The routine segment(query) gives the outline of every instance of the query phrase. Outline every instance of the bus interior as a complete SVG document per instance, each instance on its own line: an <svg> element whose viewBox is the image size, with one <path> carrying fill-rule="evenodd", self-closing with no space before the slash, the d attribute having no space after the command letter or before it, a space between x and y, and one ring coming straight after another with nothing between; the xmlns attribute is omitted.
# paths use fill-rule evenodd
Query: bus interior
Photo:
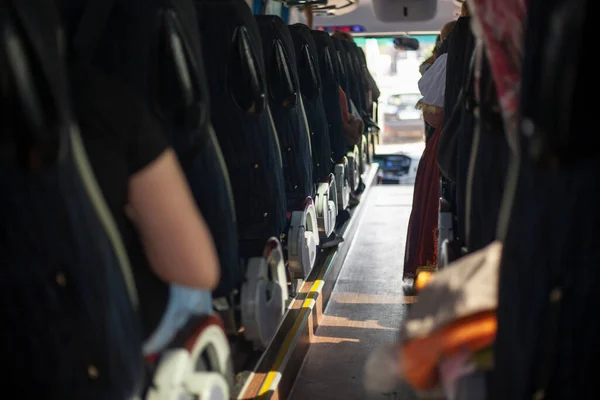
<svg viewBox="0 0 600 400"><path fill-rule="evenodd" d="M1 106L0 249L4 365L11 370L2 380L5 388L47 398L171 400L177 399L406 400L425 398L456 400L597 399L592 365L600 356L594 343L600 335L595 288L600 262L597 250L600 154L591 127L577 124L591 119L594 99L581 91L594 86L583 55L589 53L589 1L585 0L85 0L0 0L0 74ZM93 131L139 129L105 117L86 122L88 108L74 100L74 66L92 66L131 91L164 132L214 246L220 277L211 290L194 288L159 277L140 278L140 259L114 215L104 172L94 165ZM178 327L165 346L150 349L149 320L157 326L168 314ZM116 134L104 157L117 157L123 139ZM110 114L135 119L138 108L126 105ZM84 84L102 90L104 80L89 74ZM188 302L186 311L171 311L176 297ZM139 216L124 205L123 212L135 223ZM195 295L208 299L201 310ZM152 262L152 247L143 249Z"/></svg>

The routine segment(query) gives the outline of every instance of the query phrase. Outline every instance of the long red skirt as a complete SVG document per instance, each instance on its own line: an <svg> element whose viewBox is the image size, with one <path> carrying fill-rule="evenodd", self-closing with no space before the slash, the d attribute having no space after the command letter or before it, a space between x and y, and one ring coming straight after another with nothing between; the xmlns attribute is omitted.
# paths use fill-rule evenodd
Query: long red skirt
<svg viewBox="0 0 600 400"><path fill-rule="evenodd" d="M432 113L424 110L423 115L426 122L436 129L428 141L418 166L414 187L413 204L408 227L404 261L403 279L413 279L419 267L437 267L437 236L440 187L440 173L437 161L437 151L439 135L442 129L443 112Z"/></svg>

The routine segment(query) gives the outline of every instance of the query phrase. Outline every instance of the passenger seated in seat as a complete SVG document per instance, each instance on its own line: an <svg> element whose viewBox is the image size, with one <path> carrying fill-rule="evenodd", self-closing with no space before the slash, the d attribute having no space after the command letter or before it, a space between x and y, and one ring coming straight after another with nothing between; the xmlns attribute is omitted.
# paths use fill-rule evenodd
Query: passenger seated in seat
<svg viewBox="0 0 600 400"><path fill-rule="evenodd" d="M76 63L70 67L71 90L76 117L80 126L85 146L96 177L128 250L140 299L141 316L145 335L148 339L144 345L145 354L161 351L194 314L204 314L212 311L211 291L219 282L219 267L215 248L208 229L194 201L175 154L168 144L160 124L137 96L126 87L90 65Z"/></svg>
<svg viewBox="0 0 600 400"><path fill-rule="evenodd" d="M422 62L419 68L421 75L423 75L427 70L432 65L436 58L436 54L439 48L439 46L441 41L441 37L438 33L431 56Z"/></svg>
<svg viewBox="0 0 600 400"><path fill-rule="evenodd" d="M420 71L422 75L424 74L440 55L444 53L447 44L446 41L447 38L452 31L457 21L451 21L443 26L441 32L437 37L435 45L431 56L423 62L420 66ZM436 129L430 125L425 121L425 141L427 142L432 136Z"/></svg>
<svg viewBox="0 0 600 400"><path fill-rule="evenodd" d="M413 207L409 221L405 254L403 279L413 280L420 271L431 271L437 269L437 234L438 212L440 189L439 185L440 177L439 168L437 164L437 145L443 122L443 113L446 72L446 54L440 54L432 65L424 74L419 83L419 88L423 96L416 106L423 110L423 116L426 123L435 129L427 143L418 166L414 188Z"/></svg>
<svg viewBox="0 0 600 400"><path fill-rule="evenodd" d="M434 48L431 56L421 63L419 69L422 76L428 68L431 67L439 55L445 52L444 51L443 47L445 40L455 27L456 21L450 21L442 27L440 34L436 38ZM464 3L463 4L463 9L465 9Z"/></svg>

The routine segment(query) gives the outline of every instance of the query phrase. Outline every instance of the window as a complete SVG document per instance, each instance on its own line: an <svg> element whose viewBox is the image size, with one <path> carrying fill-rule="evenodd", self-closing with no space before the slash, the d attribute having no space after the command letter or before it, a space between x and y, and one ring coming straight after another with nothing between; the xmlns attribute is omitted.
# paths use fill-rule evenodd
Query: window
<svg viewBox="0 0 600 400"><path fill-rule="evenodd" d="M418 86L418 82L421 77L419 68L422 62L431 55L435 44L436 34L416 35L409 36L419 40L419 49L415 51L410 50L396 49L393 42L394 37L356 37L354 42L364 50L369 70L378 85L381 95L379 99L378 116L379 126L383 129L380 133L380 143L388 149L378 149L377 152L395 152L395 150L390 150L389 146L405 146L409 143L413 143L418 146L422 146L424 134L424 125L420 111L415 109L415 105L421 97Z"/></svg>

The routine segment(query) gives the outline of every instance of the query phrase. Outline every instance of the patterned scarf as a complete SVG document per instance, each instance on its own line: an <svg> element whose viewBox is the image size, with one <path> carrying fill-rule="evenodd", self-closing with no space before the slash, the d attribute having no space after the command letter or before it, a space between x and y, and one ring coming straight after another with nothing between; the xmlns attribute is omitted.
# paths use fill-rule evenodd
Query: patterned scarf
<svg viewBox="0 0 600 400"><path fill-rule="evenodd" d="M505 125L507 139L512 151L518 151L517 130L521 73L524 45L524 32L526 20L526 0L467 0L470 11L473 18L473 32L477 39L477 46L480 50L484 47L488 57L500 104Z"/></svg>

